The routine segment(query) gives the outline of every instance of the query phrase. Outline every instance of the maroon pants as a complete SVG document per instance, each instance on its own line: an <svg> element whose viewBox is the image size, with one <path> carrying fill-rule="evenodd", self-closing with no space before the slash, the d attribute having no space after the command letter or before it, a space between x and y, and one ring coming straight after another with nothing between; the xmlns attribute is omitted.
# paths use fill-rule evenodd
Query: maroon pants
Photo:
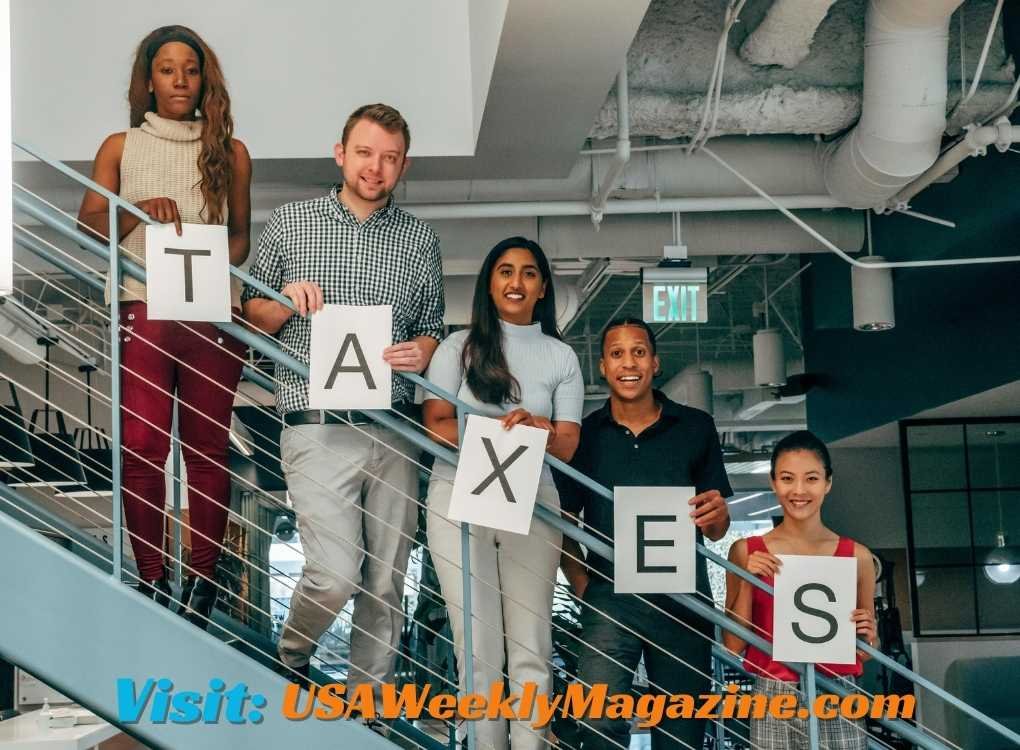
<svg viewBox="0 0 1020 750"><path fill-rule="evenodd" d="M229 424L245 346L209 323L148 320L144 302L128 302L121 305L122 475L124 514L141 578L150 580L163 576L163 553L166 483L164 467L170 448L174 390L179 398L179 434L188 480L188 503L191 532L191 571L212 577L225 530L230 500L230 482L226 467Z"/></svg>

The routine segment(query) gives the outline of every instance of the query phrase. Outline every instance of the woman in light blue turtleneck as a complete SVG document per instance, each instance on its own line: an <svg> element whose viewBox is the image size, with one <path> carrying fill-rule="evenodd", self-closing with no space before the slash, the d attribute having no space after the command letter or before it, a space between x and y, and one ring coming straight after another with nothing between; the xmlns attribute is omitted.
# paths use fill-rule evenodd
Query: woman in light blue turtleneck
<svg viewBox="0 0 1020 750"><path fill-rule="evenodd" d="M515 236L497 244L486 257L475 286L471 326L446 338L434 353L427 378L486 415L500 419L506 428L521 424L548 430L547 452L568 462L577 448L583 404L583 382L576 354L561 338L556 326L553 281L548 260L537 243ZM474 690L485 694L508 674L512 691L519 691L523 682L536 682L539 693L552 693L550 619L561 537L559 532L535 520L527 536L472 525L471 548ZM437 463L429 485L428 542L450 615L463 691L465 674L460 525L447 519L455 469ZM476 722L478 748L525 750L547 746L543 733L518 720L508 724L502 719ZM459 442L455 405L429 394L424 406L424 423L429 430L451 444ZM540 479L537 501L558 513L560 501L547 464Z"/></svg>

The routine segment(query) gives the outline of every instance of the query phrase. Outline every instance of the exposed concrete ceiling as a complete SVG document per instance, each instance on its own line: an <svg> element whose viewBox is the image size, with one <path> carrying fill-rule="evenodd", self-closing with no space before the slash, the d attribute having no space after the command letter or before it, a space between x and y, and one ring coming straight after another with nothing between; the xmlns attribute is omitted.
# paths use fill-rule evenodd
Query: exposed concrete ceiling
<svg viewBox="0 0 1020 750"><path fill-rule="evenodd" d="M766 16L773 0L748 0L728 40L717 134L799 133L833 135L853 125L860 114L866 0L840 0L831 6L816 32L807 56L792 68L753 65L741 56L741 47ZM698 129L727 3L716 0L655 0L650 6L628 55L632 136L689 137ZM948 65L951 107L959 97L961 72L960 59L960 18L964 17L963 54L969 85L995 6L994 0L969 0L951 21ZM1007 63L1000 24L994 36L978 93L956 120L966 123L997 108L1004 100L1012 83L1012 65ZM594 139L615 137L617 126L615 96L609 95L590 133ZM800 29L790 28L790 43L800 43Z"/></svg>

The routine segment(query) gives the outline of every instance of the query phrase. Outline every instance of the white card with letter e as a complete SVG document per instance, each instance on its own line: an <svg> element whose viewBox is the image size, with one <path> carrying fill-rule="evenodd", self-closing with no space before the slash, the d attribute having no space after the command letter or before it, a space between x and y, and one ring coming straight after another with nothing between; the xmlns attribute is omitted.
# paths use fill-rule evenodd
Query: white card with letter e
<svg viewBox="0 0 1020 750"><path fill-rule="evenodd" d="M145 233L147 288L147 314L149 319L190 321L231 322L231 302L228 235L226 226L184 223L182 227L182 236L177 236L175 224L146 225Z"/></svg>
<svg viewBox="0 0 1020 750"><path fill-rule="evenodd" d="M643 487L619 486L614 488L614 593L692 593L696 591L696 528L690 514L692 507L688 503L696 493L694 487Z"/></svg>
<svg viewBox="0 0 1020 750"><path fill-rule="evenodd" d="M549 433L542 429L517 424L510 430L505 430L499 420L469 414L462 441L448 514L449 519L521 534L529 533Z"/></svg>
<svg viewBox="0 0 1020 750"><path fill-rule="evenodd" d="M391 366L383 360L383 350L392 344L392 309L390 305L373 306L333 305L329 303L311 317L310 375L309 382L309 409L389 409L391 405Z"/></svg>
<svg viewBox="0 0 1020 750"><path fill-rule="evenodd" d="M850 617L853 610L857 608L857 561L855 557L790 555L777 555L782 564L774 584L773 656L776 661L837 664L853 664L856 659L856 628Z"/></svg>

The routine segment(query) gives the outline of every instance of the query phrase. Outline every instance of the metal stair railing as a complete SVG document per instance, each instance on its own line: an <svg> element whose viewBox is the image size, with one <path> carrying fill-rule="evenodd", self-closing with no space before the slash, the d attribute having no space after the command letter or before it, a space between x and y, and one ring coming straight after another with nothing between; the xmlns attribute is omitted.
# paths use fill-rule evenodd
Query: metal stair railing
<svg viewBox="0 0 1020 750"><path fill-rule="evenodd" d="M144 282L144 269L58 219L23 198L15 196L15 206L110 263L111 274L116 280L121 269L132 277ZM896 662L862 641L856 646L879 663L931 692L1002 736L1020 745L1020 736L933 683ZM147 223L156 223L140 210L61 163L47 158L31 148L14 144L88 188L101 194L110 202L111 222L110 248L116 250L116 213L117 209L129 211ZM308 367L265 337L232 323L218 324L218 326L277 364L286 367L307 378ZM768 653L772 650L769 642L689 595L672 595L675 599L689 609ZM451 464L456 464L456 453L408 427L389 413L367 412L376 422L397 432L434 456ZM568 536L585 545L592 552L612 561L612 548L548 509L536 506L536 515ZM925 749L946 747L913 726L899 720L882 719L881 724ZM605 499L612 501L612 492L557 459L547 455L546 462ZM770 594L773 589L754 576L699 544L696 552ZM455 405L462 423L470 408L465 404L417 374L401 373L407 379ZM278 302L294 309L289 299L237 269L231 267L231 273ZM790 665L805 676L809 699L814 698L815 669L809 665L806 669ZM851 692L819 674L816 684L843 696ZM465 598L465 618L470 619L469 600ZM470 580L470 572L465 564L464 581ZM110 337L116 350L116 332Z"/></svg>
<svg viewBox="0 0 1020 750"><path fill-rule="evenodd" d="M35 605L20 608L17 616L0 617L0 652L5 658L46 679L54 687L76 698L110 723L121 726L115 681L121 678L132 678L139 687L148 679L170 678L177 690L206 690L212 676L223 680L228 688L243 682L253 694L280 695L287 683L242 653L205 634L197 632L190 623L151 601L144 601L130 589L92 565L5 514L0 514L0 568L5 599ZM341 727L318 721L292 722L277 711L258 711L260 705L246 701L243 725L227 722L180 724L153 721L147 709L137 724L126 724L127 729L154 747L186 746L197 750L236 747L266 748L290 746L325 747L349 741L367 749L392 750L394 744L356 722L343 722ZM16 493L0 482L0 502L16 501ZM140 665L157 666L156 674L139 672ZM124 639L124 627L132 628L136 638ZM67 637L67 626L74 626L76 638ZM32 576L19 574L31 569ZM61 664L56 673L52 663Z"/></svg>
<svg viewBox="0 0 1020 750"><path fill-rule="evenodd" d="M133 269L129 268L129 272L131 272L131 270ZM434 453L437 451L433 450L431 451ZM425 447L427 448L428 446L426 445Z"/></svg>

